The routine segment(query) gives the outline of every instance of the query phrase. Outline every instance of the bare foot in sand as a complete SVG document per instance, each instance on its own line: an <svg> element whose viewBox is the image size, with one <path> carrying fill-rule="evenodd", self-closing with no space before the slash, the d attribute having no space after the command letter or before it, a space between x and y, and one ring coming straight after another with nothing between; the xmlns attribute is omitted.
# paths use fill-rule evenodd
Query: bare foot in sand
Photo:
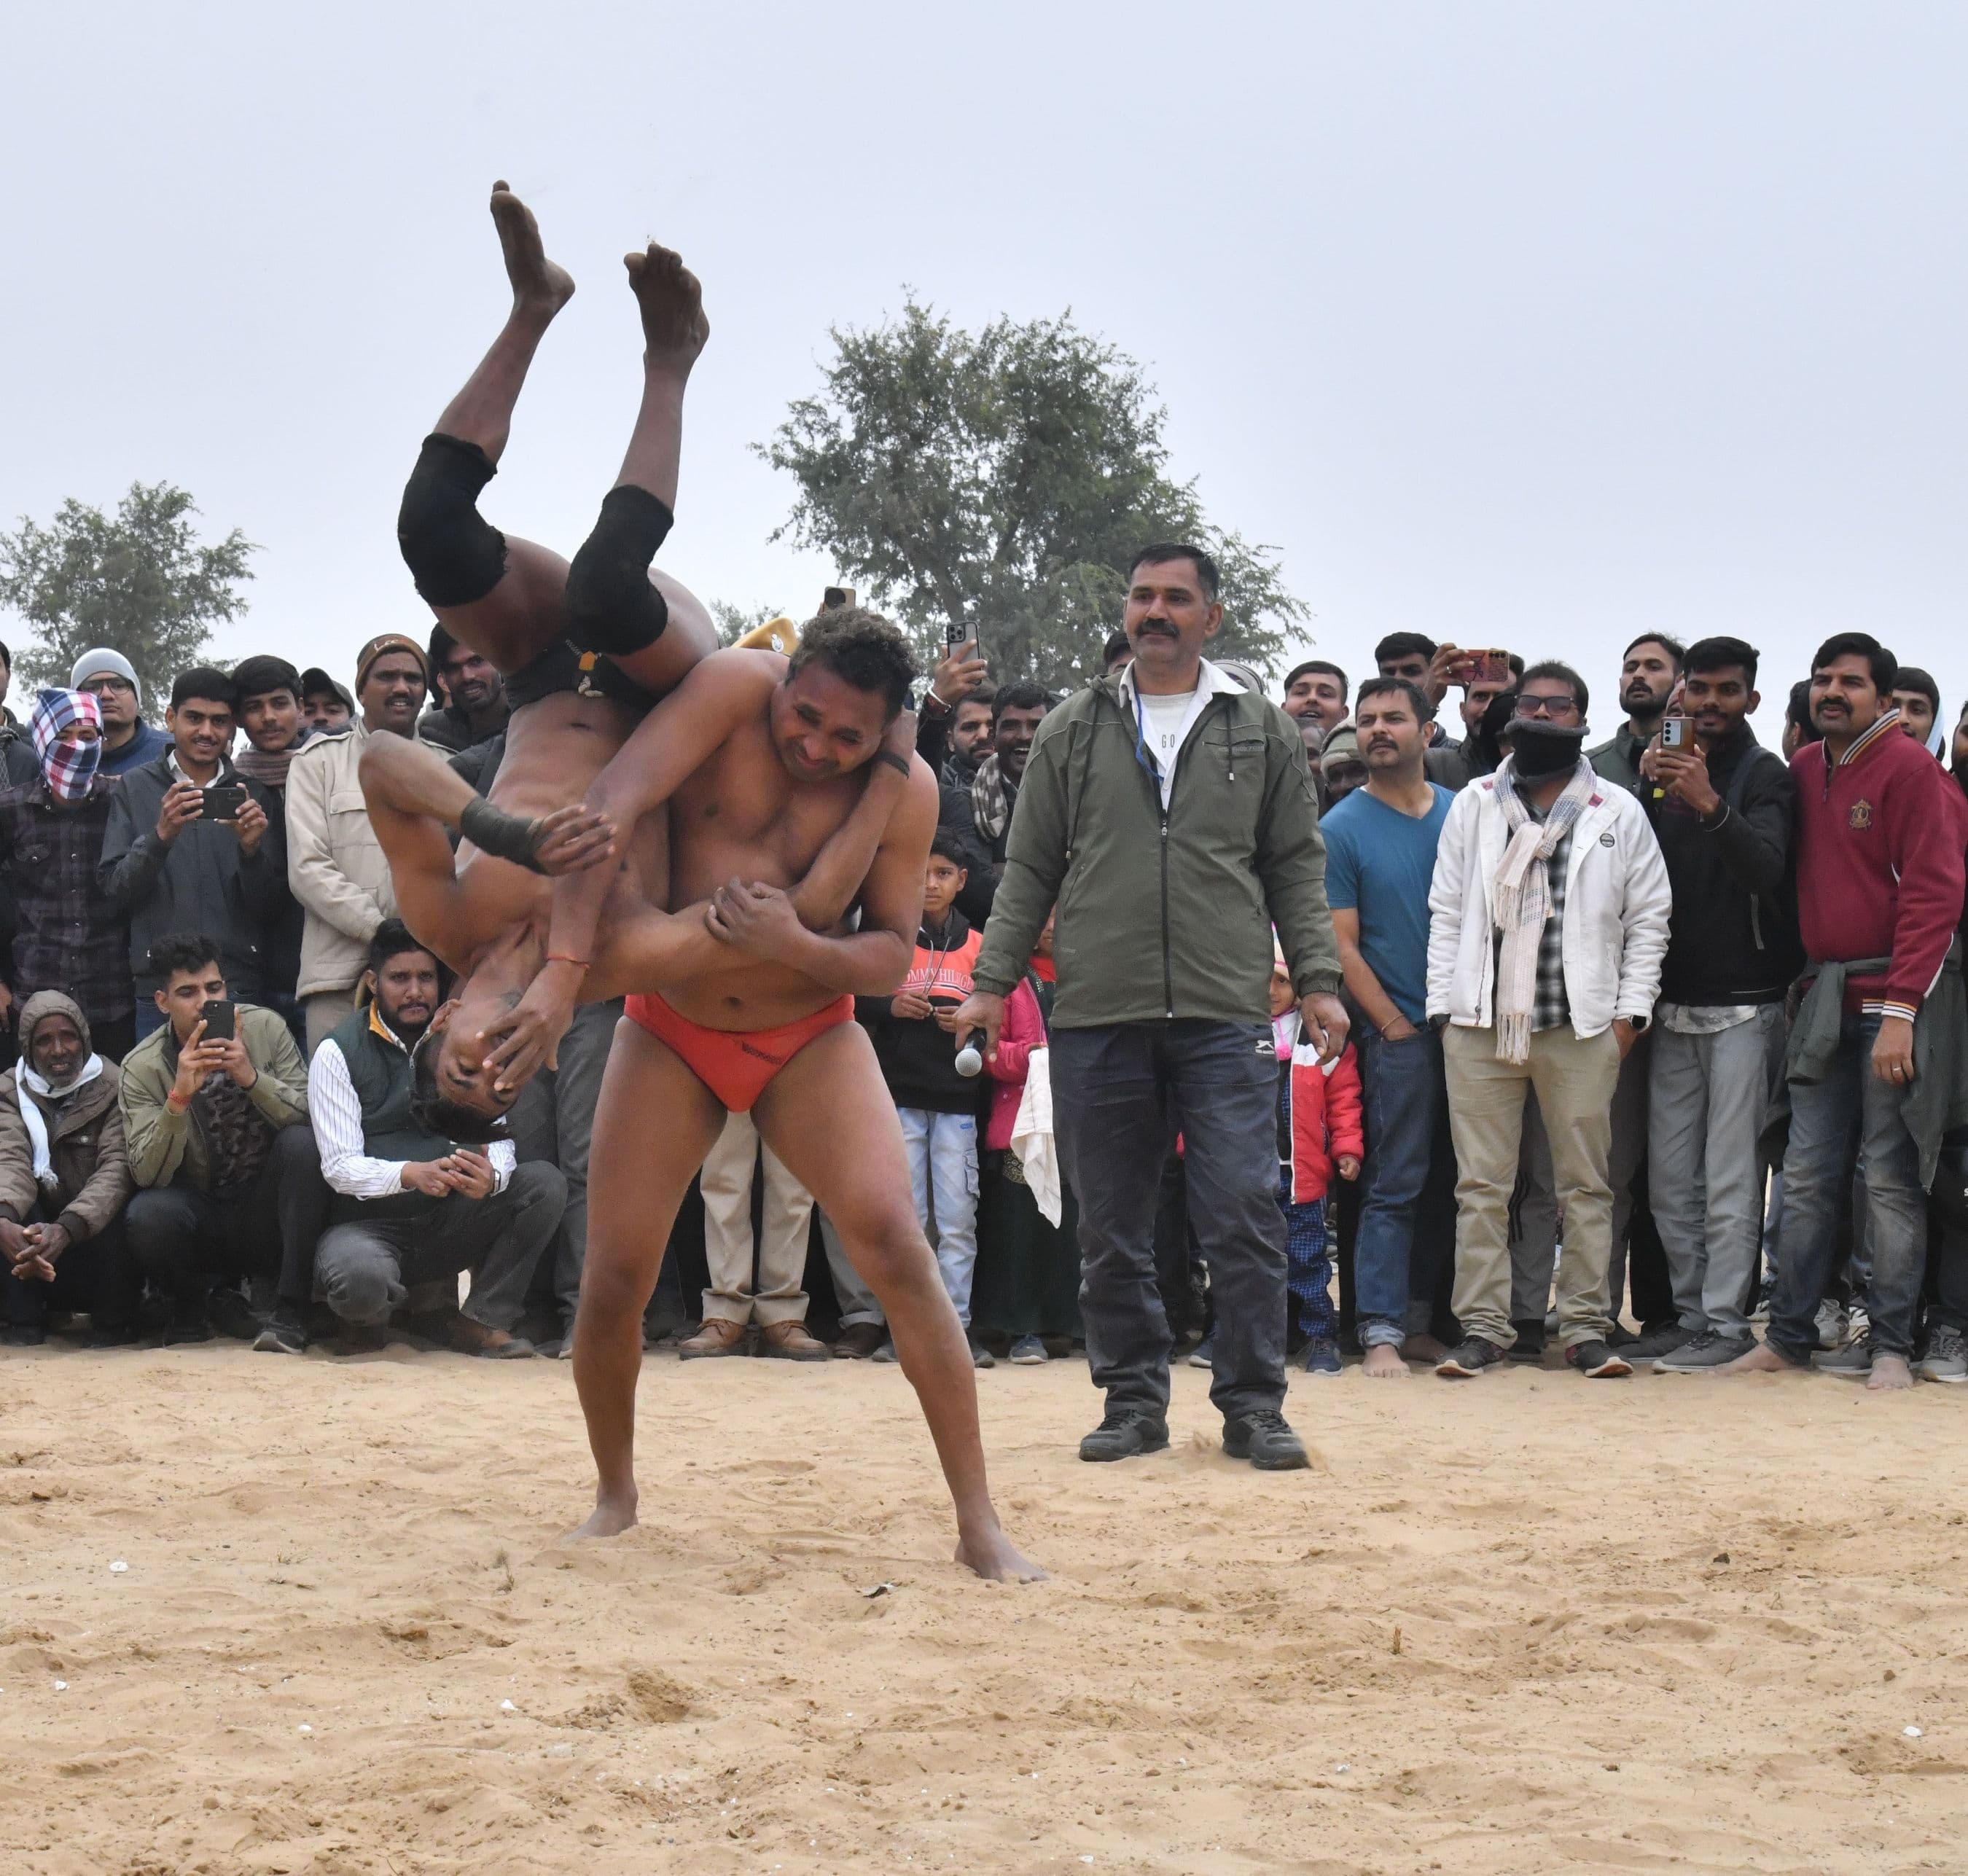
<svg viewBox="0 0 1968 1876"><path fill-rule="evenodd" d="M1396 1346L1383 1343L1368 1346L1364 1354L1361 1372L1368 1378L1408 1378L1409 1370L1400 1350Z"/></svg>
<svg viewBox="0 0 1968 1876"><path fill-rule="evenodd" d="M1030 1583L1049 1580L1049 1573L1024 1557L1010 1542L999 1528L975 1537L961 1537L953 1561L968 1567L988 1581Z"/></svg>
<svg viewBox="0 0 1968 1876"><path fill-rule="evenodd" d="M701 284L675 252L652 242L644 252L625 255L624 264L640 309L646 340L645 369L670 371L686 377L707 341L709 327L702 308Z"/></svg>
<svg viewBox="0 0 1968 1876"><path fill-rule="evenodd" d="M1766 1345L1759 1344L1742 1356L1711 1371L1715 1375L1723 1376L1753 1373L1788 1373L1798 1370L1796 1366Z"/></svg>
<svg viewBox="0 0 1968 1876"><path fill-rule="evenodd" d="M494 183L490 206L497 229L513 294L515 310L530 310L549 320L572 296L576 287L570 274L545 257L542 238L533 214L502 180Z"/></svg>
<svg viewBox="0 0 1968 1876"><path fill-rule="evenodd" d="M613 1499L598 1496L596 1508L587 1520L569 1535L571 1540L612 1538L620 1535L637 1525L636 1499L632 1495L625 1499Z"/></svg>
<svg viewBox="0 0 1968 1876"><path fill-rule="evenodd" d="M1866 1385L1868 1391L1895 1391L1910 1389L1915 1383L1909 1363L1905 1357L1875 1350Z"/></svg>

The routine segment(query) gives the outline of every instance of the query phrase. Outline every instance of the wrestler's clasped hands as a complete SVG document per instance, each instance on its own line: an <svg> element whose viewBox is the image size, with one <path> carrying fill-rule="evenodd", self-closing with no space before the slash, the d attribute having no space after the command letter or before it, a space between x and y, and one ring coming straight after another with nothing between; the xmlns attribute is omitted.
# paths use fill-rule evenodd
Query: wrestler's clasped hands
<svg viewBox="0 0 1968 1876"><path fill-rule="evenodd" d="M765 959L782 958L790 946L805 934L791 897L778 887L734 878L714 891L704 911L706 927L715 937L738 949Z"/></svg>

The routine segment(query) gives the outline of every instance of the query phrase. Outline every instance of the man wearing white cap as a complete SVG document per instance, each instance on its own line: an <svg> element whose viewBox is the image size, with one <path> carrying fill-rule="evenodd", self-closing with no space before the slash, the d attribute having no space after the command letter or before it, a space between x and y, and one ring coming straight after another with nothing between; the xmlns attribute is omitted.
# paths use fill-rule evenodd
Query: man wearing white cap
<svg viewBox="0 0 1968 1876"><path fill-rule="evenodd" d="M99 647L84 652L73 666L69 688L86 691L96 697L101 710L102 738L99 773L117 776L160 758L172 745L172 738L141 717L141 684L130 660L111 648Z"/></svg>

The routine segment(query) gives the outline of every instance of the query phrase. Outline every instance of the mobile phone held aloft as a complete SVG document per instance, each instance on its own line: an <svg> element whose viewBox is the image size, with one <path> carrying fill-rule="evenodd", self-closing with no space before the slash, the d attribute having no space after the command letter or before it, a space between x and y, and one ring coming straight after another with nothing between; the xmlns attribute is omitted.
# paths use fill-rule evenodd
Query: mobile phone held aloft
<svg viewBox="0 0 1968 1876"><path fill-rule="evenodd" d="M229 1000L209 1000L201 1008L201 1017L206 1025L202 1040L233 1040L236 1033L235 1004Z"/></svg>
<svg viewBox="0 0 1968 1876"><path fill-rule="evenodd" d="M209 820L231 822L236 820L248 794L244 783L238 781L219 781L202 789L201 818Z"/></svg>
<svg viewBox="0 0 1968 1876"><path fill-rule="evenodd" d="M1682 751L1691 747L1693 740L1691 720L1686 716L1670 715L1663 717L1661 726L1661 742L1663 750Z"/></svg>
<svg viewBox="0 0 1968 1876"><path fill-rule="evenodd" d="M952 617L946 621L945 642L947 649L953 649L966 642L971 636L969 628L961 619Z"/></svg>

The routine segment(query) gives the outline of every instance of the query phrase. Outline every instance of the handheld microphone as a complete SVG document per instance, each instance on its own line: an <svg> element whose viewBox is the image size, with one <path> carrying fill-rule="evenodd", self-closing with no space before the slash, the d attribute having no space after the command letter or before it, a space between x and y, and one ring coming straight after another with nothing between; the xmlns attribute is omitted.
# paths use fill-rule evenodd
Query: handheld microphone
<svg viewBox="0 0 1968 1876"><path fill-rule="evenodd" d="M976 1040L984 1032L973 1029L965 1033L962 1045L956 1056L954 1065L956 1072L965 1078L973 1078L980 1073L983 1067L983 1057Z"/></svg>

